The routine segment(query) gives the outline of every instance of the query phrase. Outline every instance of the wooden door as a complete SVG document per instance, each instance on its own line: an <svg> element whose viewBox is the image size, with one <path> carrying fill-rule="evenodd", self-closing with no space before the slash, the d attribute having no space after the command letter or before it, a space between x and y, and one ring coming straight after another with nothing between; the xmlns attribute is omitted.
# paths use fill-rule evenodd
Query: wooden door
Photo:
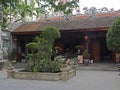
<svg viewBox="0 0 120 90"><path fill-rule="evenodd" d="M100 42L98 40L94 40L93 43L93 57L94 61L100 61Z"/></svg>

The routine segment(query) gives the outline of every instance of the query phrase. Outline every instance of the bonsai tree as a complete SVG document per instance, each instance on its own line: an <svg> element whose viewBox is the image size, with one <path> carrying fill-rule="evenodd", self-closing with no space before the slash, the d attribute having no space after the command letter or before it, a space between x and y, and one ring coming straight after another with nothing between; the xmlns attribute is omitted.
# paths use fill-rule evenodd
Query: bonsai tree
<svg viewBox="0 0 120 90"><path fill-rule="evenodd" d="M118 18L118 19L114 21L110 28L108 30L106 36L106 41L108 49L112 51L116 51L117 54L120 53L120 18Z"/></svg>
<svg viewBox="0 0 120 90"><path fill-rule="evenodd" d="M39 66L43 66L40 64L42 64L42 60L46 57L45 56L47 57L50 50L48 50L50 46L51 47L50 45L49 47L47 40L45 40L40 36L36 36L33 42L31 42L27 44L26 43L26 47L28 47L31 51L31 53L27 55L26 59L28 60L26 70L28 71L32 71L36 72L40 70L41 70L42 67Z"/></svg>
<svg viewBox="0 0 120 90"><path fill-rule="evenodd" d="M26 47L30 48L31 50L31 54L28 54L26 58L28 59L28 63L26 64L28 64L26 68L27 71L31 71L36 72L40 71L45 72L55 72L56 70L60 70L59 68L55 66L57 68L53 68L55 64L56 65L57 64L58 66L58 63L54 62L54 65L51 59L52 51L53 44L55 40L56 39L60 37L60 33L57 28L50 26L46 28L45 27L44 31L43 31L41 36L37 36L34 40L34 41L27 44L26 43Z"/></svg>
<svg viewBox="0 0 120 90"><path fill-rule="evenodd" d="M80 55L82 51L83 47L80 45L76 45L75 48L77 49L78 55Z"/></svg>
<svg viewBox="0 0 120 90"><path fill-rule="evenodd" d="M57 39L61 37L60 34L59 30L56 28L52 26L49 26L47 27L43 30L42 35L52 46L56 38Z"/></svg>
<svg viewBox="0 0 120 90"><path fill-rule="evenodd" d="M86 50L85 50L82 55L83 55L84 60L84 64L87 65L89 64L89 60L90 56L89 52Z"/></svg>
<svg viewBox="0 0 120 90"><path fill-rule="evenodd" d="M55 62L53 66L52 64L51 60L52 62L51 58L52 54L52 50L55 39L57 39L61 37L59 30L55 27L51 26L46 27L43 31L42 34L42 35L45 40L47 40L49 47L47 51L48 53L49 51L48 56L47 54L48 58L45 58L44 62L45 61L47 60L46 64L47 62L46 66L50 65L49 66L48 68L51 69L51 72L56 71L54 69L58 68L56 67L57 68L51 68L55 66L54 65L58 64L56 63ZM47 57L45 56L43 56L45 57ZM56 69L58 70L60 69ZM46 46L46 48L47 48L47 47ZM50 70L49 69L49 71L50 71Z"/></svg>
<svg viewBox="0 0 120 90"><path fill-rule="evenodd" d="M90 55L88 51L86 50L85 50L82 55L83 55L84 60L85 59L89 59L90 57Z"/></svg>

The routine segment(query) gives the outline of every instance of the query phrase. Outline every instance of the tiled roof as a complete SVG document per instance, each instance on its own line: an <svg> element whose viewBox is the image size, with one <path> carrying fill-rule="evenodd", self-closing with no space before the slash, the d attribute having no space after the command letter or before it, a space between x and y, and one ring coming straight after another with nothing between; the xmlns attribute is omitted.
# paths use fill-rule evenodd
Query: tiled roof
<svg viewBox="0 0 120 90"><path fill-rule="evenodd" d="M85 16L86 15L78 16L71 17L73 18L70 20L66 20L62 18L51 18L51 20L49 21L45 21L45 19L40 19L38 22L26 23L23 24L11 32L14 32L12 33L27 32L41 31L47 26L54 26L58 28L60 30L83 30L83 29L85 30L95 28L105 28L110 26L113 22L115 20L119 17L117 16L120 16L120 13L116 12L112 13L104 14L99 14L95 16L91 17Z"/></svg>

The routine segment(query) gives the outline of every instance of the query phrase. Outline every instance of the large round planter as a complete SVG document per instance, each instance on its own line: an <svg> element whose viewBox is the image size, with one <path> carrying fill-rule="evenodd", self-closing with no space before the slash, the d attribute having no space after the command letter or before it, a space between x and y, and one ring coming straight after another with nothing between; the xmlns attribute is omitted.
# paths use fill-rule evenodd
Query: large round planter
<svg viewBox="0 0 120 90"><path fill-rule="evenodd" d="M74 69L69 70L68 68L61 68L61 72L56 73L52 73L38 72L28 72L21 70L23 71L14 71L13 74L13 78L20 79L36 80L50 80L54 81L61 80L68 80L74 76L76 75L76 70Z"/></svg>
<svg viewBox="0 0 120 90"><path fill-rule="evenodd" d="M18 79L22 79L35 80L50 80L54 81L61 80L61 73L48 73L34 72L24 72L20 71L22 72L19 71L18 72L14 72L14 78Z"/></svg>

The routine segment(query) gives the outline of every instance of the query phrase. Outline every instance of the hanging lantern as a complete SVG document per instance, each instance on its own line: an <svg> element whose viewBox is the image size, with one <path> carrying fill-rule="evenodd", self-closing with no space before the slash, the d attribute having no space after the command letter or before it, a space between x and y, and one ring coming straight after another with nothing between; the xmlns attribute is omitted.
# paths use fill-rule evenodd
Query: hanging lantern
<svg viewBox="0 0 120 90"><path fill-rule="evenodd" d="M18 39L16 37L12 40L17 41Z"/></svg>
<svg viewBox="0 0 120 90"><path fill-rule="evenodd" d="M84 37L85 41L87 41L89 37L86 35Z"/></svg>

